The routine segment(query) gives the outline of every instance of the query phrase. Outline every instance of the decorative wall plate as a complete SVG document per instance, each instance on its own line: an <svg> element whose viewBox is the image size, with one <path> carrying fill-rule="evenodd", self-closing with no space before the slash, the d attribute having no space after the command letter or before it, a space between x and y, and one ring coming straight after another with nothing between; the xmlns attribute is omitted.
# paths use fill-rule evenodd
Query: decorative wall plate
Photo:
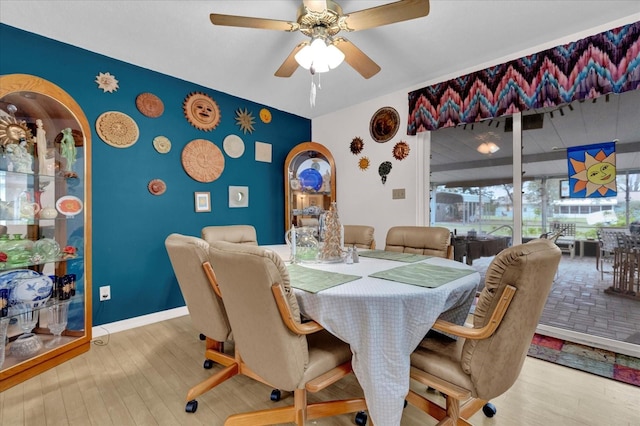
<svg viewBox="0 0 640 426"><path fill-rule="evenodd" d="M225 163L224 157L220 149L210 141L202 139L195 139L187 144L182 151L181 159L183 167L188 175L199 182L211 182L217 179L222 173L224 169Z"/></svg>
<svg viewBox="0 0 640 426"><path fill-rule="evenodd" d="M144 115L151 118L156 118L162 115L164 110L164 106L160 98L153 94L148 92L139 94L136 99L136 106L139 111Z"/></svg>
<svg viewBox="0 0 640 426"><path fill-rule="evenodd" d="M183 110L186 118L190 124L199 129L205 131L211 131L219 124L221 116L219 107L215 101L210 96L200 92L193 92L186 97L183 103Z"/></svg>
<svg viewBox="0 0 640 426"><path fill-rule="evenodd" d="M244 152L245 148L244 142L238 135L230 134L224 139L223 143L223 147L225 152L229 157L234 158L238 158L242 156Z"/></svg>
<svg viewBox="0 0 640 426"><path fill-rule="evenodd" d="M321 174L316 170L312 168L307 168L300 173L298 177L300 181L301 187L304 189L318 191L322 186L323 179Z"/></svg>
<svg viewBox="0 0 640 426"><path fill-rule="evenodd" d="M272 119L272 115L270 111L268 109L264 108L260 110L259 115L261 120L265 123L270 123Z"/></svg>
<svg viewBox="0 0 640 426"><path fill-rule="evenodd" d="M169 152L171 148L171 143L169 139L167 137L163 136L158 136L153 139L153 145L157 152L162 153L160 154L165 154Z"/></svg>
<svg viewBox="0 0 640 426"><path fill-rule="evenodd" d="M123 113L115 111L109 111L100 115L96 121L96 130L100 138L107 144L117 148L126 148L131 146L137 142L139 135L139 130L137 125L131 117Z"/></svg>
<svg viewBox="0 0 640 426"><path fill-rule="evenodd" d="M160 179L152 179L148 184L148 189L151 194L158 196L158 195L162 195L166 190L166 185L164 181Z"/></svg>
<svg viewBox="0 0 640 426"><path fill-rule="evenodd" d="M370 133L372 137L376 142L383 143L388 141L395 136L399 128L400 118L398 113L393 107L382 107L373 116L370 122Z"/></svg>
<svg viewBox="0 0 640 426"><path fill-rule="evenodd" d="M81 212L83 208L82 200L75 196L67 195L59 198L56 202L56 209L62 214L68 217L72 217Z"/></svg>

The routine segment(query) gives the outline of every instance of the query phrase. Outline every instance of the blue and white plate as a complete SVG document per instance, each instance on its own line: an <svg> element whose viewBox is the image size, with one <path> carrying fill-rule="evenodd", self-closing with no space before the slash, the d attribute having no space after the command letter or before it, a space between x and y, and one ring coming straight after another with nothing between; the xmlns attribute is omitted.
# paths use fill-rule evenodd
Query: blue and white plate
<svg viewBox="0 0 640 426"><path fill-rule="evenodd" d="M34 308L35 307L43 305L51 296L53 288L53 282L47 275L39 275L35 277L19 279L15 279L16 284L10 295L10 302L18 303L23 302L33 303Z"/></svg>

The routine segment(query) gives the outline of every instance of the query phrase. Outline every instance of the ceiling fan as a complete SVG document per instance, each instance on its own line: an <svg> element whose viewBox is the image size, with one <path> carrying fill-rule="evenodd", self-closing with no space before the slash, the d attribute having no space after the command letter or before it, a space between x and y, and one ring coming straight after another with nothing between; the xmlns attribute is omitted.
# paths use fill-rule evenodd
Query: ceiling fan
<svg viewBox="0 0 640 426"><path fill-rule="evenodd" d="M299 65L309 69L311 73L325 72L336 67L344 60L367 80L380 71L380 67L370 58L352 43L343 37L335 37L341 31L349 32L363 30L426 16L429 12L429 0L404 0L345 14L339 4L331 0L304 0L298 10L296 22L270 19L210 13L210 20L215 25L266 29L291 32L299 31L311 39L296 45L274 75L280 77L290 77ZM318 57L319 53L326 56Z"/></svg>

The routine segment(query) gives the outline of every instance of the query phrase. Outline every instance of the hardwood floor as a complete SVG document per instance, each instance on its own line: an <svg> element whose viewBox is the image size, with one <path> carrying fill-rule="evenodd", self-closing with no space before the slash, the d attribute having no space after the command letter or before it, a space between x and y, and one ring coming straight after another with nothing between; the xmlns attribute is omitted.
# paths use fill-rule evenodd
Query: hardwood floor
<svg viewBox="0 0 640 426"><path fill-rule="evenodd" d="M281 401L274 403L269 400L271 388L242 376L237 376L198 398L199 406L196 414L184 412L186 392L191 386L207 377L218 368L203 370L203 344L186 316L102 337L94 344L89 352L12 388L0 394L0 424L4 426L79 425L211 425L222 425L226 417L232 413L291 404L291 399L285 392ZM499 413L489 420L480 412L470 420L476 425L509 426L564 425L637 425L640 418L640 388L528 357L516 385L494 401ZM362 394L355 377L350 376L322 392L308 396L311 401L349 397ZM402 426L432 425L436 422L409 405L404 411ZM346 415L309 422L315 425L353 425L353 416Z"/></svg>

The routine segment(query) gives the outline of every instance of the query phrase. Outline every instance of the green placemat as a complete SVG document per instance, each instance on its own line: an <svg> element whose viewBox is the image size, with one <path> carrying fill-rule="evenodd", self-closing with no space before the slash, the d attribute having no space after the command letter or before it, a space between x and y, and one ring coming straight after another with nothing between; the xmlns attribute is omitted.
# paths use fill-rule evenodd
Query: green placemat
<svg viewBox="0 0 640 426"><path fill-rule="evenodd" d="M447 283L476 272L477 271L471 270L454 268L428 264L424 263L417 263L415 264L405 265L368 275L371 277L380 278L398 282L430 288L435 288Z"/></svg>
<svg viewBox="0 0 640 426"><path fill-rule="evenodd" d="M292 287L313 293L316 293L329 288L352 281L362 278L361 276L344 274L320 270L304 267L296 264L292 264L287 266L289 273Z"/></svg>
<svg viewBox="0 0 640 426"><path fill-rule="evenodd" d="M369 250L367 251L359 251L358 254L359 256L366 257L389 260L398 261L408 263L412 263L424 260L433 257L424 255L408 253L396 252L381 250Z"/></svg>

